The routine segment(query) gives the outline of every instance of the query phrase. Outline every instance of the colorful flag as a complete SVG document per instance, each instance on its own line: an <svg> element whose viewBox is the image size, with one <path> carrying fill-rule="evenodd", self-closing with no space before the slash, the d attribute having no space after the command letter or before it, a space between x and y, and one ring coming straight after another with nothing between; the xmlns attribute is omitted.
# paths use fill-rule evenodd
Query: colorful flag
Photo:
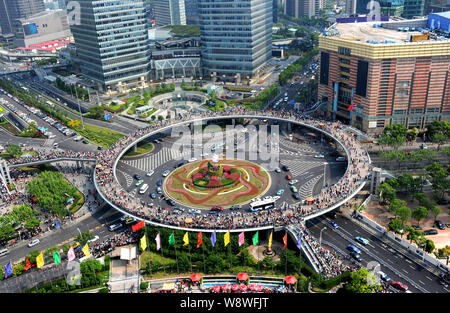
<svg viewBox="0 0 450 313"><path fill-rule="evenodd" d="M156 241L157 246L156 248L158 252L161 247L160 236L159 232L155 238L155 242Z"/></svg>
<svg viewBox="0 0 450 313"><path fill-rule="evenodd" d="M245 241L244 232L241 232L239 235L239 239L238 243L240 247L243 243L244 244Z"/></svg>
<svg viewBox="0 0 450 313"><path fill-rule="evenodd" d="M230 240L230 231L228 231L224 236L224 246L227 246L229 244Z"/></svg>
<svg viewBox="0 0 450 313"><path fill-rule="evenodd" d="M44 261L42 251L36 258L37 269L38 268L42 268L44 265Z"/></svg>
<svg viewBox="0 0 450 313"><path fill-rule="evenodd" d="M298 239L297 244L298 249L301 250L301 242L302 238L301 235Z"/></svg>
<svg viewBox="0 0 450 313"><path fill-rule="evenodd" d="M183 238L183 242L184 242L183 246L185 246L189 244L189 241L188 232L186 232Z"/></svg>
<svg viewBox="0 0 450 313"><path fill-rule="evenodd" d="M353 109L353 105L351 105L346 109L349 111Z"/></svg>
<svg viewBox="0 0 450 313"><path fill-rule="evenodd" d="M67 255L68 257L68 261L71 261L75 259L75 255L73 247L70 247L70 248Z"/></svg>
<svg viewBox="0 0 450 313"><path fill-rule="evenodd" d="M53 255L53 257L55 265L59 265L61 262L61 258L59 252L60 251L55 251Z"/></svg>
<svg viewBox="0 0 450 313"><path fill-rule="evenodd" d="M84 247L82 248L82 252L84 253L86 257L89 257L90 255L88 244L86 243Z"/></svg>
<svg viewBox="0 0 450 313"><path fill-rule="evenodd" d="M286 248L287 244L287 232L283 238L283 242L284 244L283 250Z"/></svg>
<svg viewBox="0 0 450 313"><path fill-rule="evenodd" d="M145 251L147 247L146 235L145 237L145 235L141 238L140 243L140 245L143 251Z"/></svg>
<svg viewBox="0 0 450 313"><path fill-rule="evenodd" d="M272 238L273 230L270 235L269 240L268 248L271 248L272 244Z"/></svg>
<svg viewBox="0 0 450 313"><path fill-rule="evenodd" d="M5 266L4 271L4 277L6 278L8 277L13 273L11 261Z"/></svg>
<svg viewBox="0 0 450 313"><path fill-rule="evenodd" d="M258 231L257 231L253 237L252 240L253 245L256 246L258 245L259 238Z"/></svg>
<svg viewBox="0 0 450 313"><path fill-rule="evenodd" d="M26 261L26 265L24 269L25 271L31 268L31 265L27 256Z"/></svg>
<svg viewBox="0 0 450 313"><path fill-rule="evenodd" d="M200 232L198 233L198 237L197 248L199 248L202 244L202 233Z"/></svg>
<svg viewBox="0 0 450 313"><path fill-rule="evenodd" d="M173 246L175 243L174 233L172 233L169 238L168 243L169 241L169 245Z"/></svg>
<svg viewBox="0 0 450 313"><path fill-rule="evenodd" d="M216 233L214 230L213 232L210 239L211 239L211 243L214 248L216 241Z"/></svg>
<svg viewBox="0 0 450 313"><path fill-rule="evenodd" d="M145 226L145 222L146 221L142 220L140 222L134 225L132 225L132 231L135 232L140 229L144 227Z"/></svg>

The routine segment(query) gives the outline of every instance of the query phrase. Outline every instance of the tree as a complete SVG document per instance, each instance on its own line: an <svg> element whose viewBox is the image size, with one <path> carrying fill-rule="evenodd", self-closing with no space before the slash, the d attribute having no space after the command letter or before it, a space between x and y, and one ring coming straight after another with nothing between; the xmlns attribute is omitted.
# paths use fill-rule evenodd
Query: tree
<svg viewBox="0 0 450 313"><path fill-rule="evenodd" d="M159 121L162 121L164 119L162 115L159 115L158 118Z"/></svg>
<svg viewBox="0 0 450 313"><path fill-rule="evenodd" d="M437 206L433 206L430 211L430 212L434 218L434 222L435 221L437 220L437 216L442 213L442 209Z"/></svg>
<svg viewBox="0 0 450 313"><path fill-rule="evenodd" d="M383 183L378 187L378 191L380 198L381 201L380 204L385 205L389 205L391 201L395 198L396 194L396 192L394 188L389 184L387 183Z"/></svg>
<svg viewBox="0 0 450 313"><path fill-rule="evenodd" d="M448 179L449 173L446 168L443 168L442 164L435 162L433 164L426 167L428 174L432 179L432 181L433 189L437 198L442 199L446 191L447 193L450 189L450 179Z"/></svg>
<svg viewBox="0 0 450 313"><path fill-rule="evenodd" d="M7 153L11 155L12 157L17 158L21 156L22 152L22 150L20 146L16 144L12 144L6 147L6 149Z"/></svg>
<svg viewBox="0 0 450 313"><path fill-rule="evenodd" d="M415 229L415 228L410 226L407 230L408 234L407 235L407 239L411 241L409 242L412 243L413 241L417 243L419 240L419 238L424 236L423 232L419 230Z"/></svg>
<svg viewBox="0 0 450 313"><path fill-rule="evenodd" d="M90 286L99 284L101 281L97 275L97 271L98 272L102 270L102 264L97 260L93 259L89 259L84 261L80 264L80 270L82 275L81 282L83 286Z"/></svg>
<svg viewBox="0 0 450 313"><path fill-rule="evenodd" d="M376 281L374 275L365 268L361 268L361 269L357 271L350 274L350 282L346 284L345 289L350 292L355 293L375 293L381 290L381 286L379 282Z"/></svg>
<svg viewBox="0 0 450 313"><path fill-rule="evenodd" d="M80 243L80 245L84 246L89 240L93 239L94 235L88 230L81 233L81 234L77 236L75 240Z"/></svg>
<svg viewBox="0 0 450 313"><path fill-rule="evenodd" d="M418 224L417 223L418 227L420 223L420 220L425 219L428 215L428 210L424 206L420 206L412 210L412 217L417 220Z"/></svg>
<svg viewBox="0 0 450 313"><path fill-rule="evenodd" d="M402 229L402 222L398 219L394 219L392 220L391 220L388 226L389 229L396 233L400 233Z"/></svg>
<svg viewBox="0 0 450 313"><path fill-rule="evenodd" d="M389 206L390 211L397 217L397 210L402 207L405 207L406 205L406 201L396 198L394 198L391 202Z"/></svg>
<svg viewBox="0 0 450 313"><path fill-rule="evenodd" d="M439 152L440 145L450 139L450 122L446 121L436 121L438 120L434 121L426 127L427 129L426 133L427 137L433 141L434 142L438 143L438 150Z"/></svg>
<svg viewBox="0 0 450 313"><path fill-rule="evenodd" d="M383 134L379 141L379 143L386 144L395 148L396 150L397 148L405 143L408 130L407 130L406 126L405 126L401 124L395 124L387 126L386 126L383 132Z"/></svg>
<svg viewBox="0 0 450 313"><path fill-rule="evenodd" d="M411 219L411 209L405 206L400 206L396 211L396 215L398 216L402 223L402 229L404 228L404 224Z"/></svg>
<svg viewBox="0 0 450 313"><path fill-rule="evenodd" d="M104 113L104 108L100 106L93 106L88 109L91 117L98 119L98 118L102 118Z"/></svg>

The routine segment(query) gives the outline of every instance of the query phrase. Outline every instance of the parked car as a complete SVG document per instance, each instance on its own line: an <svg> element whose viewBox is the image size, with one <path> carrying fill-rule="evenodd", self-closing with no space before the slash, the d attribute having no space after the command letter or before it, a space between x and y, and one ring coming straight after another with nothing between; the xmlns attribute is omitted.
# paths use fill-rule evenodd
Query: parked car
<svg viewBox="0 0 450 313"><path fill-rule="evenodd" d="M240 205L234 205L230 207L230 210L238 210L242 208L242 206Z"/></svg>
<svg viewBox="0 0 450 313"><path fill-rule="evenodd" d="M188 212L188 213L195 214L201 214L201 210L200 209L196 209L192 208L193 209L189 209Z"/></svg>
<svg viewBox="0 0 450 313"><path fill-rule="evenodd" d="M438 231L435 229L427 229L429 230L425 230L422 232L426 235L434 235L438 234Z"/></svg>
<svg viewBox="0 0 450 313"><path fill-rule="evenodd" d="M318 154L313 157L315 158L324 158L324 155L320 154Z"/></svg>
<svg viewBox="0 0 450 313"><path fill-rule="evenodd" d="M446 229L445 228L445 226L443 222L439 220L436 220L435 223L436 227L442 230Z"/></svg>
<svg viewBox="0 0 450 313"><path fill-rule="evenodd" d="M211 208L211 211L219 211L220 212L224 210L223 207L215 206Z"/></svg>
<svg viewBox="0 0 450 313"><path fill-rule="evenodd" d="M440 205L446 205L450 203L450 200L443 198L444 199L440 199L436 202Z"/></svg>

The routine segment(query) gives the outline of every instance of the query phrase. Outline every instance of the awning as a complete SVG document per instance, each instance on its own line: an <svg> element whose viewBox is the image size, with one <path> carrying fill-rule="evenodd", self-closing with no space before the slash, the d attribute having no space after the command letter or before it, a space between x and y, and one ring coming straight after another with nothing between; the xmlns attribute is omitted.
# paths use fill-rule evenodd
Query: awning
<svg viewBox="0 0 450 313"><path fill-rule="evenodd" d="M308 197L307 196L306 201L310 202L314 201L314 198L310 197Z"/></svg>
<svg viewBox="0 0 450 313"><path fill-rule="evenodd" d="M185 218L185 223L190 224L188 223L192 223L192 218L187 218L186 220Z"/></svg>
<svg viewBox="0 0 450 313"><path fill-rule="evenodd" d="M201 280L202 276L201 274L197 273L196 274L192 274L190 278L192 282L197 282Z"/></svg>
<svg viewBox="0 0 450 313"><path fill-rule="evenodd" d="M240 273L237 275L237 279L240 281L246 281L249 277L250 276L246 273Z"/></svg>
<svg viewBox="0 0 450 313"><path fill-rule="evenodd" d="M297 279L293 276L286 276L284 279L287 284L291 284L291 285L296 283L297 281Z"/></svg>

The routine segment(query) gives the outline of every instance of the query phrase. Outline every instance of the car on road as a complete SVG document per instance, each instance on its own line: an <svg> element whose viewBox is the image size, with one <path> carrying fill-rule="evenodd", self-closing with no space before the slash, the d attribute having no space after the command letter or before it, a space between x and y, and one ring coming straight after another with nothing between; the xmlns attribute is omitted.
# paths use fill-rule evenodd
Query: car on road
<svg viewBox="0 0 450 313"><path fill-rule="evenodd" d="M299 180L295 179L288 182L289 185L293 185L297 183L298 181Z"/></svg>
<svg viewBox="0 0 450 313"><path fill-rule="evenodd" d="M276 195L280 196L284 193L284 189L279 189L276 193Z"/></svg>
<svg viewBox="0 0 450 313"><path fill-rule="evenodd" d="M436 220L435 222L435 226L440 229L443 230L445 229L445 226L443 222L439 220Z"/></svg>
<svg viewBox="0 0 450 313"><path fill-rule="evenodd" d="M162 179L159 179L156 184L158 186L162 186Z"/></svg>
<svg viewBox="0 0 450 313"><path fill-rule="evenodd" d="M83 144L87 144L90 143L86 140L82 140Z"/></svg>
<svg viewBox="0 0 450 313"><path fill-rule="evenodd" d="M158 186L156 190L158 194L162 194L162 189L159 187Z"/></svg>
<svg viewBox="0 0 450 313"><path fill-rule="evenodd" d="M287 165L283 165L282 167L283 171L287 171L286 172L290 170L288 166Z"/></svg>
<svg viewBox="0 0 450 313"><path fill-rule="evenodd" d="M313 157L316 158L324 158L324 155L321 154L317 154Z"/></svg>
<svg viewBox="0 0 450 313"><path fill-rule="evenodd" d="M174 200L170 199L166 201L170 204L168 205L174 206L176 204Z"/></svg>
<svg viewBox="0 0 450 313"><path fill-rule="evenodd" d="M290 189L293 193L297 193L298 191L296 187L292 185L291 184Z"/></svg>
<svg viewBox="0 0 450 313"><path fill-rule="evenodd" d="M188 213L195 214L201 214L201 210L200 209L196 209L192 208L188 210Z"/></svg>
<svg viewBox="0 0 450 313"><path fill-rule="evenodd" d="M331 227L335 229L339 228L338 224L332 221L328 221L328 223Z"/></svg>
<svg viewBox="0 0 450 313"><path fill-rule="evenodd" d="M349 244L346 248L352 252L359 254L362 252L358 249L358 248L351 244Z"/></svg>
<svg viewBox="0 0 450 313"><path fill-rule="evenodd" d="M194 158L191 158L187 161L189 162L193 162L197 161L197 158L193 157Z"/></svg>
<svg viewBox="0 0 450 313"><path fill-rule="evenodd" d="M184 161L180 161L176 163L174 167L175 168L177 168L183 165L184 165Z"/></svg>
<svg viewBox="0 0 450 313"><path fill-rule="evenodd" d="M434 229L427 229L429 230L425 230L423 231L424 235L437 235L438 233L438 231Z"/></svg>
<svg viewBox="0 0 450 313"><path fill-rule="evenodd" d="M150 192L150 196L153 200L154 199L156 198L156 194L152 192L151 194Z"/></svg>
<svg viewBox="0 0 450 313"><path fill-rule="evenodd" d="M389 282L391 280L389 276L388 275L381 271L379 271L378 274L381 279L382 280L386 282Z"/></svg>
<svg viewBox="0 0 450 313"><path fill-rule="evenodd" d="M360 254L353 252L350 253L350 254L352 258L353 258L359 262L361 262L362 258L361 258Z"/></svg>
<svg viewBox="0 0 450 313"><path fill-rule="evenodd" d="M289 174L287 174L286 177L287 180L291 180L292 178L293 177Z"/></svg>
<svg viewBox="0 0 450 313"><path fill-rule="evenodd" d="M215 206L211 208L211 211L223 211L224 210L223 207Z"/></svg>
<svg viewBox="0 0 450 313"><path fill-rule="evenodd" d="M167 171L164 171L162 175L163 177L167 177L169 175L170 171L169 170L165 170Z"/></svg>
<svg viewBox="0 0 450 313"><path fill-rule="evenodd" d="M135 174L134 177L136 180L140 180L141 178L141 176L137 174Z"/></svg>
<svg viewBox="0 0 450 313"><path fill-rule="evenodd" d="M40 243L39 239L34 239L30 242L29 242L27 246L30 247L32 247Z"/></svg>
<svg viewBox="0 0 450 313"><path fill-rule="evenodd" d="M241 205L234 205L230 207L230 210L238 210L242 208Z"/></svg>
<svg viewBox="0 0 450 313"><path fill-rule="evenodd" d="M391 283L394 288L399 289L405 291L409 290L408 289L408 286L403 283L399 281L392 281L392 283Z"/></svg>
<svg viewBox="0 0 450 313"><path fill-rule="evenodd" d="M148 177L152 176L154 174L154 170L151 170L147 172L146 175Z"/></svg>
<svg viewBox="0 0 450 313"><path fill-rule="evenodd" d="M123 220L122 221L124 225L128 225L133 223L135 220L135 219L131 217L128 217Z"/></svg>
<svg viewBox="0 0 450 313"><path fill-rule="evenodd" d="M281 171L281 170L278 166L276 169L275 167L275 172L278 173L282 172Z"/></svg>
<svg viewBox="0 0 450 313"><path fill-rule="evenodd" d="M140 186L144 181L141 179L139 180L135 183L135 186Z"/></svg>
<svg viewBox="0 0 450 313"><path fill-rule="evenodd" d="M122 227L122 224L113 224L108 226L109 231L113 231L117 229Z"/></svg>
<svg viewBox="0 0 450 313"><path fill-rule="evenodd" d="M297 200L301 199L300 198L299 194L297 193L293 193L292 196Z"/></svg>
<svg viewBox="0 0 450 313"><path fill-rule="evenodd" d="M99 238L99 236L97 235L92 238L93 239L88 240L88 243L94 242L98 240Z"/></svg>
<svg viewBox="0 0 450 313"><path fill-rule="evenodd" d="M368 240L362 237L357 236L356 238L355 236L355 240L364 245L366 245L370 242Z"/></svg>

